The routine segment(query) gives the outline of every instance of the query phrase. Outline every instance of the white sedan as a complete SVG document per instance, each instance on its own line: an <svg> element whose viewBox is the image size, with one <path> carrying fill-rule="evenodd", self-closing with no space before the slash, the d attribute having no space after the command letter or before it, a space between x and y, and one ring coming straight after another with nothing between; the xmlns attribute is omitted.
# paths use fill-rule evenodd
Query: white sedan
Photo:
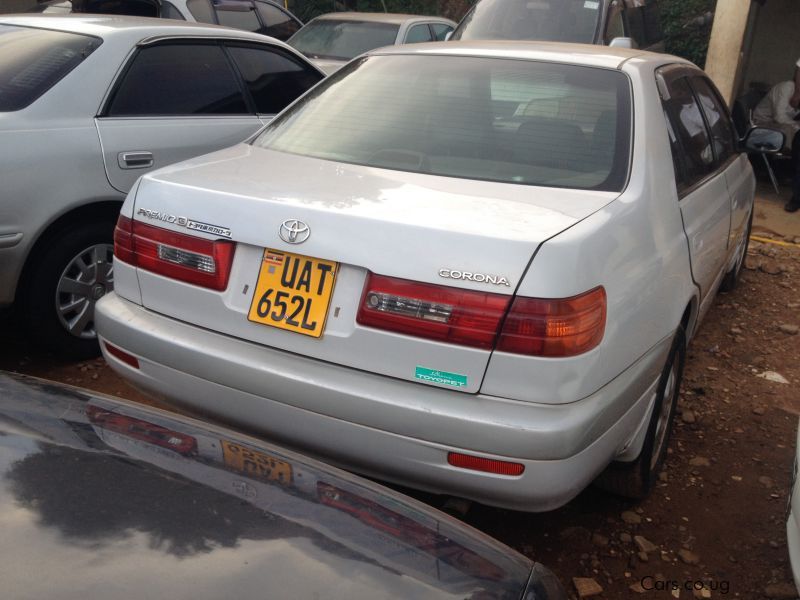
<svg viewBox="0 0 800 600"><path fill-rule="evenodd" d="M757 128L740 142L718 93L700 69L676 57L637 51L526 42L462 42L385 48L356 60L295 103L251 142L146 175L126 198L115 234L116 292L98 302L97 324L104 355L116 371L143 388L365 474L423 489L531 512L552 509L568 502L599 475L605 488L634 497L644 496L653 485L665 455L688 342L721 286L733 287L745 256L756 184L744 148L779 149L782 134Z"/></svg>
<svg viewBox="0 0 800 600"><path fill-rule="evenodd" d="M135 17L29 15L0 17L0 268L0 306L18 306L38 341L65 355L82 358L99 353L94 326L94 303L113 287L112 236L120 205L137 178L147 171L241 142L261 129L270 119L321 79L323 74L287 45L258 34L207 25Z"/></svg>

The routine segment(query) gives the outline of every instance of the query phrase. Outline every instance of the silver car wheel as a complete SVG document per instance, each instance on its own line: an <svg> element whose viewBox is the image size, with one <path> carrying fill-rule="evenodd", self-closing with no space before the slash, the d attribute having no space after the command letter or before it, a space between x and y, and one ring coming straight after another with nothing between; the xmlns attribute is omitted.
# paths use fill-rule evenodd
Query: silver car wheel
<svg viewBox="0 0 800 600"><path fill-rule="evenodd" d="M71 259L58 280L55 297L55 307L59 320L64 328L72 335L84 339L93 339L97 337L94 325L94 308L97 301L107 293L113 290L113 244L97 244L83 250Z"/></svg>
<svg viewBox="0 0 800 600"><path fill-rule="evenodd" d="M661 401L660 412L656 426L653 450L650 459L650 469L654 470L662 452L663 448L672 419L673 405L673 397L676 392L676 387L678 380L678 372L680 368L680 364L677 360L673 360L672 364Z"/></svg>

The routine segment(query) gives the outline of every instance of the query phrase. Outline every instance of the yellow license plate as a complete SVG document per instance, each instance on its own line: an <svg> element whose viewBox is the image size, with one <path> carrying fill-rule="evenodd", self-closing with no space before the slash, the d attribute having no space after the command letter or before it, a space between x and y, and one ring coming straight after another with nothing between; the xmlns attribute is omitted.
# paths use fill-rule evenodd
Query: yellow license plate
<svg viewBox="0 0 800 600"><path fill-rule="evenodd" d="M257 283L248 315L250 321L318 338L322 336L332 295L338 263L269 249L264 250Z"/></svg>
<svg viewBox="0 0 800 600"><path fill-rule="evenodd" d="M277 482L289 486L292 482L293 470L291 464L277 459L271 456L225 440L221 440L224 463L226 467L254 479Z"/></svg>

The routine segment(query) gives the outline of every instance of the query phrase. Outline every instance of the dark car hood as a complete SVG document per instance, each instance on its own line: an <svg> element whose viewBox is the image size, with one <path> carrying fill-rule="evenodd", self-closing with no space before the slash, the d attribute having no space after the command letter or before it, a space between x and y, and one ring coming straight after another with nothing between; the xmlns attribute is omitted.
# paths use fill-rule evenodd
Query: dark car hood
<svg viewBox="0 0 800 600"><path fill-rule="evenodd" d="M445 515L394 492L309 459L221 428L69 388L0 373L0 548L3 597L18 599L206 599L441 598L520 599L533 565L521 555Z"/></svg>

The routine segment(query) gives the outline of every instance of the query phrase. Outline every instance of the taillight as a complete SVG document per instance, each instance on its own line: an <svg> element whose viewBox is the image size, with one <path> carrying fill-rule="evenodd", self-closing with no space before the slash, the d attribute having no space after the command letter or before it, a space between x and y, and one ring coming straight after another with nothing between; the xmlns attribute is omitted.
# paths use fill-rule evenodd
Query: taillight
<svg viewBox="0 0 800 600"><path fill-rule="evenodd" d="M603 338L606 318L606 295L602 286L573 298L559 299L514 298L502 295L408 281L369 273L357 317L359 324L393 332L455 344L519 354L550 357L570 357L586 352L597 346Z"/></svg>
<svg viewBox="0 0 800 600"><path fill-rule="evenodd" d="M462 345L486 349L493 348L499 327L510 300L508 296L421 283L369 274L362 298L357 318L359 324L414 336Z"/></svg>
<svg viewBox="0 0 800 600"><path fill-rule="evenodd" d="M603 337L606 319L606 294L602 286L580 295L565 299L552 299L516 298L509 311L497 344L496 350L512 353L551 357L567 357L585 353L598 345Z"/></svg>
<svg viewBox="0 0 800 600"><path fill-rule="evenodd" d="M117 259L137 267L168 277L203 287L219 291L226 289L234 256L235 244L229 241L213 241L144 224L120 215L114 234L114 252Z"/></svg>

